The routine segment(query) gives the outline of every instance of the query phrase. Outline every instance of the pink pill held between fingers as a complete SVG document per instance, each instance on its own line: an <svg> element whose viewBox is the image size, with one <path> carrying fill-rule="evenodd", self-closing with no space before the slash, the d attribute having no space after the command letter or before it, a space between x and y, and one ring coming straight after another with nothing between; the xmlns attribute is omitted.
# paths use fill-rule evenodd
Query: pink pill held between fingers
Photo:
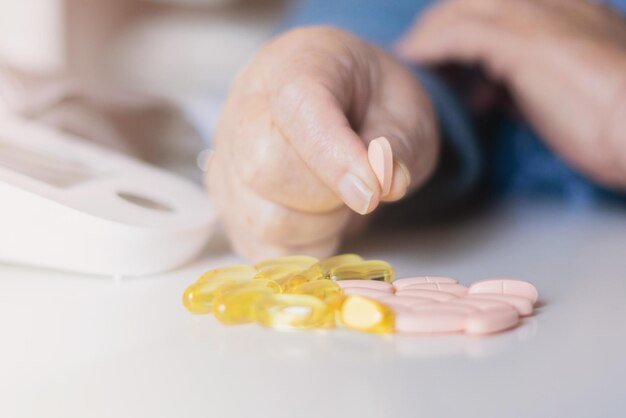
<svg viewBox="0 0 626 418"><path fill-rule="evenodd" d="M469 291L470 294L483 293L514 295L524 297L531 300L533 304L537 302L538 296L538 292L535 286L526 281L510 279L489 279L475 282L470 286Z"/></svg>
<svg viewBox="0 0 626 418"><path fill-rule="evenodd" d="M344 288L364 288L378 290L387 293L392 294L394 290L393 286L390 283L376 280L340 280L335 282L339 287Z"/></svg>
<svg viewBox="0 0 626 418"><path fill-rule="evenodd" d="M393 174L393 153L389 142L384 136L370 141L368 148L368 156L369 162L381 186L381 196L385 196L390 192Z"/></svg>
<svg viewBox="0 0 626 418"><path fill-rule="evenodd" d="M465 321L465 333L470 334L479 335L490 334L506 330L515 327L519 322L519 317L517 312L514 308L509 306L510 307L502 307L485 311L481 311L468 315Z"/></svg>
<svg viewBox="0 0 626 418"><path fill-rule="evenodd" d="M414 277L398 279L392 282L393 286L397 289L401 289L415 284L440 283L457 284L458 282L456 279L448 277L436 277L425 276L421 277Z"/></svg>

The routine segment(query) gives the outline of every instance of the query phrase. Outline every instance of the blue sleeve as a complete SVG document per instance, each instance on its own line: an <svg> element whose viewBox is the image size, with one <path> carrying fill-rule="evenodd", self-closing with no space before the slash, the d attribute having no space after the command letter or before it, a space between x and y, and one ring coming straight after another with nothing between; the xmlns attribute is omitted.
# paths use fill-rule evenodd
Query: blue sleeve
<svg viewBox="0 0 626 418"><path fill-rule="evenodd" d="M455 163L453 170L439 169L425 193L420 193L419 200L432 208L447 206L467 195L479 179L483 165L476 134L469 117L458 99L448 86L434 72L406 65L420 81L430 97L436 109L442 134L446 156L450 154ZM370 42L387 49L409 29L417 17L435 1L428 0L295 0L281 27L282 30L303 26L321 24L335 26L349 31Z"/></svg>
<svg viewBox="0 0 626 418"><path fill-rule="evenodd" d="M593 206L600 202L626 203L626 194L605 188L595 183L573 168L549 148L535 130L525 121L510 115L499 121L498 131L493 141L484 147L489 164L486 170L486 176L490 190L499 196L528 197L547 197L564 202L574 207L586 207ZM610 0L605 2L619 12L626 13L626 0Z"/></svg>

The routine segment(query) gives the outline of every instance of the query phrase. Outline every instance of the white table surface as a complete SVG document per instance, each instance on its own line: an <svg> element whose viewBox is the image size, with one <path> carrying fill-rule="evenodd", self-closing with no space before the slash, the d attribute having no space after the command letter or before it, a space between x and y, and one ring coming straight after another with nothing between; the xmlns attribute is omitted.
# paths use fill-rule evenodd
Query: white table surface
<svg viewBox="0 0 626 418"><path fill-rule="evenodd" d="M411 417L626 417L626 212L615 209L567 210L557 205L519 204L504 206L464 222L444 227L369 235L347 249L371 258L383 258L395 264L400 276L419 274L453 275L465 283L491 276L510 276L533 281L540 290L541 307L517 329L501 335L479 338L459 335L423 337L383 337L344 331L280 333L254 326L223 327L210 316L191 315L181 305L181 293L203 270L237 261L221 238L213 241L204 257L177 271L153 277L112 280L0 264L0 417L130 417Z"/></svg>

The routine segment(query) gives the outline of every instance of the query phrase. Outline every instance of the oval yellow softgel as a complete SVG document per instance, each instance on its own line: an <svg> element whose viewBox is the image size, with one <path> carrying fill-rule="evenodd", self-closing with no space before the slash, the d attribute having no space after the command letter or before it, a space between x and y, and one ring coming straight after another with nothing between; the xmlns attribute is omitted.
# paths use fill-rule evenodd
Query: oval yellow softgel
<svg viewBox="0 0 626 418"><path fill-rule="evenodd" d="M290 293L297 294L305 294L317 297L323 300L329 297L342 292L341 288L334 282L327 279L305 282L292 288Z"/></svg>
<svg viewBox="0 0 626 418"><path fill-rule="evenodd" d="M277 267L270 267L258 272L254 277L254 280L270 280L276 283L284 290L289 284L295 276L301 274L302 272L297 265L284 265Z"/></svg>
<svg viewBox="0 0 626 418"><path fill-rule="evenodd" d="M219 287L214 293L214 297L217 298L217 297L233 291L243 290L247 290L264 289L270 290L275 293L280 293L282 289L279 284L271 280L263 279L256 279L246 282L233 282L225 284Z"/></svg>
<svg viewBox="0 0 626 418"><path fill-rule="evenodd" d="M382 303L372 299L360 296L348 296L344 301L341 307L340 315L340 319L343 326L356 330L373 333L389 333L394 331L395 316L393 311L387 306Z"/></svg>
<svg viewBox="0 0 626 418"><path fill-rule="evenodd" d="M332 318L332 310L328 305L318 298L310 295L298 294L283 294L268 295L258 300L253 309L255 321L264 326L282 330L327 327Z"/></svg>
<svg viewBox="0 0 626 418"><path fill-rule="evenodd" d="M258 300L266 296L274 293L274 289L263 287L255 288L244 288L228 292L215 298L213 305L213 312L216 318L221 322L225 324L232 325L247 323L253 321L254 316L254 308Z"/></svg>
<svg viewBox="0 0 626 418"><path fill-rule="evenodd" d="M254 268L258 271L265 270L269 268L279 267L289 265L293 266L297 266L299 270L303 270L307 269L312 265L318 262L318 259L314 257L299 255L292 256L288 256L265 260L255 264Z"/></svg>
<svg viewBox="0 0 626 418"><path fill-rule="evenodd" d="M228 279L240 281L245 281L250 280L254 277L257 272L254 267L247 265L234 265L232 266L215 269L208 271L202 275L200 277L196 282L203 282L216 279Z"/></svg>
<svg viewBox="0 0 626 418"><path fill-rule="evenodd" d="M331 280L337 281L342 280L376 280L388 282L392 282L395 274L393 267L387 262L379 260L367 260L356 263L344 264L332 269L329 274Z"/></svg>
<svg viewBox="0 0 626 418"><path fill-rule="evenodd" d="M318 263L321 269L325 275L329 275L330 271L340 266L347 264L351 264L358 263L364 261L362 257L356 254L349 254L342 254L335 256L322 260Z"/></svg>
<svg viewBox="0 0 626 418"><path fill-rule="evenodd" d="M212 312L212 304L216 294L222 286L229 287L243 283L238 281L225 278L219 278L206 281L194 283L186 289L183 295L183 304L190 312L199 314Z"/></svg>

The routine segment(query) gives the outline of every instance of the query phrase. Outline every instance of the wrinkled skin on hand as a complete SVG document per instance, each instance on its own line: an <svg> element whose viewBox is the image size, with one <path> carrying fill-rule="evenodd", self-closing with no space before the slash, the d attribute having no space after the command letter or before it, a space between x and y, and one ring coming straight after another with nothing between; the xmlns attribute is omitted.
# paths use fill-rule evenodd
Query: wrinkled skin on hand
<svg viewBox="0 0 626 418"><path fill-rule="evenodd" d="M379 49L341 30L325 27L309 27L286 33L264 47L236 79L222 113L216 134L214 151L207 170L206 183L223 221L228 235L236 251L252 260L294 253L328 256L336 251L349 225L362 223L363 214L371 213L382 201L397 201L425 182L436 164L438 152L438 133L431 103L414 77L394 59ZM388 195L381 196L380 186L367 160L367 143L380 136L388 137L395 155L392 186Z"/></svg>

